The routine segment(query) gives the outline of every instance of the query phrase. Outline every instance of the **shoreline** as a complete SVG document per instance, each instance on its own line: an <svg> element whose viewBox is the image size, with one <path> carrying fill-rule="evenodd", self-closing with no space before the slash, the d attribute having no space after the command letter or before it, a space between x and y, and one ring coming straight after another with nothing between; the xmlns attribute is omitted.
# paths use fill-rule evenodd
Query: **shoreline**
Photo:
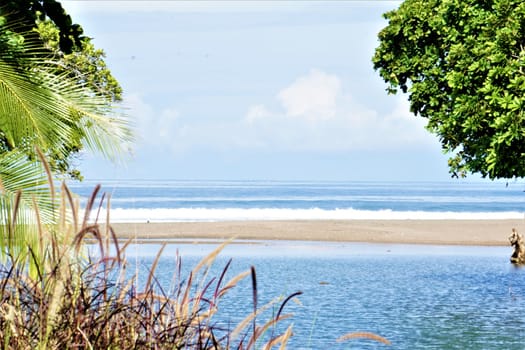
<svg viewBox="0 0 525 350"><path fill-rule="evenodd" d="M521 219L511 219L507 220L309 220L261 221L182 222L119 223L111 223L118 239L136 239L145 244L150 238L156 241L185 240L200 244L199 239L205 240L224 241L232 238L242 240L270 240L381 243L404 244L457 245L480 246L509 246L508 238L513 227L521 233L525 232L525 221Z"/></svg>

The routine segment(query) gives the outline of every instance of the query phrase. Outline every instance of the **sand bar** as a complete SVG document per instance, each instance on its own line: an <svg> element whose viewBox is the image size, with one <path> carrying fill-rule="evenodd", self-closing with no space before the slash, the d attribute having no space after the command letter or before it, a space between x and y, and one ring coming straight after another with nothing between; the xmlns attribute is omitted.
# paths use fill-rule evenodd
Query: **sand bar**
<svg viewBox="0 0 525 350"><path fill-rule="evenodd" d="M348 242L458 245L475 245L496 246L509 245L508 238L513 227L525 234L525 220L331 220L327 221L317 220L301 220L299 221L250 221L216 222L116 223L112 225L120 239L136 238L142 240L154 239L167 241L185 239L195 243L200 239L223 241L233 237L237 239L248 240L292 240L315 241Z"/></svg>

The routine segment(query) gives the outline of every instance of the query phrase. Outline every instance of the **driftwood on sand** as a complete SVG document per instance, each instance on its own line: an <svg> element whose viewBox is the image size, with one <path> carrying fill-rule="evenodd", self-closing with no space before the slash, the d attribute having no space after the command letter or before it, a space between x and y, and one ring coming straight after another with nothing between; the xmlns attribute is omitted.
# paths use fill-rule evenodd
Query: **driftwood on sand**
<svg viewBox="0 0 525 350"><path fill-rule="evenodd" d="M514 227L512 233L509 237L510 244L514 249L510 259L510 262L517 265L525 265L525 243L521 234L520 235Z"/></svg>

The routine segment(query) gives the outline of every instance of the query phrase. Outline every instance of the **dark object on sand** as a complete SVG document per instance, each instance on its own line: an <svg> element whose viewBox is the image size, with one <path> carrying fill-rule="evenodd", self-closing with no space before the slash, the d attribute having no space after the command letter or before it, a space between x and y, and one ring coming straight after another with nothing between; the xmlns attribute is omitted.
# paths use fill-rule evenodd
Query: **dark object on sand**
<svg viewBox="0 0 525 350"><path fill-rule="evenodd" d="M509 237L510 244L513 246L514 250L510 258L510 262L517 265L525 265L525 243L523 240L523 236L517 232L516 228L512 228L512 233Z"/></svg>

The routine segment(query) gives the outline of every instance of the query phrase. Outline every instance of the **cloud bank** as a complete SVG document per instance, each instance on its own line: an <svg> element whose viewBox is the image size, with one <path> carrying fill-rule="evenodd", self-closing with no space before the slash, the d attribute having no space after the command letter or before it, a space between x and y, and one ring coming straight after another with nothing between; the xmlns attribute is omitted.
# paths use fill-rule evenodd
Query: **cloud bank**
<svg viewBox="0 0 525 350"><path fill-rule="evenodd" d="M250 107L244 120L252 129L252 133L258 140L257 144L272 147L299 150L328 151L374 150L410 147L435 143L435 139L424 128L426 121L411 115L408 102L403 96L391 97L395 100L394 107L384 114L378 106L368 106L356 100L351 93L344 90L343 82L337 76L315 69L300 77L276 94L276 99L282 108L278 110L269 110L263 103Z"/></svg>
<svg viewBox="0 0 525 350"><path fill-rule="evenodd" d="M138 95L132 95L126 98L131 114L136 120L137 130L144 145L179 153L194 149L233 150L263 149L273 151L314 151L319 152L334 151L377 150L407 149L413 147L422 147L436 144L437 140L424 129L425 120L413 116L409 111L409 105L404 96L393 96L393 107L384 112L382 106L367 105L355 99L350 91L345 90L345 83L337 76L317 69L313 69L273 94L275 99L248 106L244 116L227 120L213 119L195 120L181 114L175 106L156 111Z"/></svg>

